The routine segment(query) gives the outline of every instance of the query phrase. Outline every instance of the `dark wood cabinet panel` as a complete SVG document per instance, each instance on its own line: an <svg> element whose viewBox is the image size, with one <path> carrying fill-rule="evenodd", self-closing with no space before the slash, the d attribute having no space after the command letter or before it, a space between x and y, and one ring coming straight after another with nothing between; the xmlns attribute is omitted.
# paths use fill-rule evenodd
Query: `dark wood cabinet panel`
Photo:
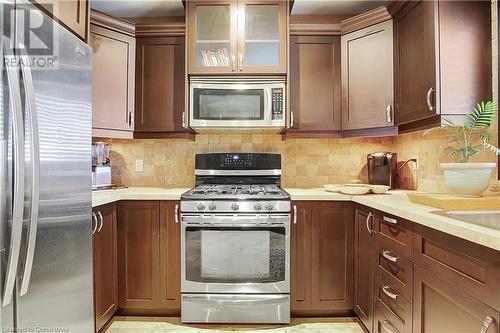
<svg viewBox="0 0 500 333"><path fill-rule="evenodd" d="M94 280L94 299L95 321L96 333L106 324L116 311L118 307L118 285L117 256L117 220L116 203L95 207L94 212L97 219L93 236Z"/></svg>
<svg viewBox="0 0 500 333"><path fill-rule="evenodd" d="M156 309L160 307L161 301L160 293L159 238L160 234L159 225L159 201L123 201L118 204L118 218L119 288L119 309Z"/></svg>
<svg viewBox="0 0 500 333"><path fill-rule="evenodd" d="M355 211L354 257L354 311L367 329L371 332L373 323L373 285L374 275L373 264L374 252L373 225L373 215L368 211L362 210L358 207Z"/></svg>
<svg viewBox="0 0 500 333"><path fill-rule="evenodd" d="M89 0L52 0L48 1L40 0L36 0L35 3L36 4L56 19L80 38L85 41L87 40L90 2Z"/></svg>
<svg viewBox="0 0 500 333"><path fill-rule="evenodd" d="M291 227L291 312L310 309L312 305L312 262L311 258L312 248L312 202L308 201L301 202L292 202L296 208L294 209L296 216L293 217L294 221Z"/></svg>
<svg viewBox="0 0 500 333"><path fill-rule="evenodd" d="M134 137L150 137L179 136L188 135L188 131L184 128L187 117L185 113L185 56L184 37L160 37L156 38L137 38L136 75L136 109Z"/></svg>
<svg viewBox="0 0 500 333"><path fill-rule="evenodd" d="M500 311L500 256L498 252L456 237L416 224L415 227L415 263L428 270L436 273L444 279L448 281L453 281L454 286L464 291L492 307Z"/></svg>
<svg viewBox="0 0 500 333"><path fill-rule="evenodd" d="M347 312L353 309L353 284L352 280L353 272L354 232L353 209L351 202L315 202L313 207L312 244L313 258L312 256L313 308Z"/></svg>
<svg viewBox="0 0 500 333"><path fill-rule="evenodd" d="M292 36L290 40L290 107L291 117L290 124L291 128L286 131L287 136L316 136L320 135L339 136L341 128L341 112L340 57L341 49L339 36Z"/></svg>
<svg viewBox="0 0 500 333"><path fill-rule="evenodd" d="M500 316L498 312L460 291L431 273L415 265L415 294L413 332L417 333L446 332L479 332L498 333ZM488 328L481 329L483 325L488 325Z"/></svg>
<svg viewBox="0 0 500 333"><path fill-rule="evenodd" d="M291 250L292 261L291 266L291 303L292 315L303 315L307 316L318 315L346 314L352 312L353 292L353 285L352 281L353 271L353 245L354 235L353 208L350 202L298 202L293 203L297 209L296 222L292 223Z"/></svg>
<svg viewBox="0 0 500 333"><path fill-rule="evenodd" d="M491 81L483 78L491 76L491 4L485 1L411 1L395 15L396 69L396 122L400 127L401 132L439 125L445 117L460 122L478 101L491 99Z"/></svg>
<svg viewBox="0 0 500 333"><path fill-rule="evenodd" d="M181 284L180 278L181 274L180 267L180 258L181 254L180 247L180 226L178 218L178 201L162 201L160 204L160 268L161 290L161 305L163 309L173 310L172 314L180 314L181 307L180 306L181 292L180 288Z"/></svg>
<svg viewBox="0 0 500 333"><path fill-rule="evenodd" d="M131 36L92 24L89 43L93 50L93 84L92 88L93 94L92 103L93 115L92 120L93 136L103 137L132 138L133 134L134 97L135 91L135 38Z"/></svg>
<svg viewBox="0 0 500 333"><path fill-rule="evenodd" d="M395 21L396 42L397 47L396 58L397 67L396 90L397 97L396 112L396 120L398 124L402 124L431 117L436 115L436 110L431 108L435 106L436 88L436 48L435 21L437 17L437 1L419 1L408 4L398 16ZM431 106L429 109L428 101Z"/></svg>
<svg viewBox="0 0 500 333"><path fill-rule="evenodd" d="M392 126L394 122L392 111L393 105L393 24L392 20L383 22L342 36L342 130L348 130L365 129Z"/></svg>

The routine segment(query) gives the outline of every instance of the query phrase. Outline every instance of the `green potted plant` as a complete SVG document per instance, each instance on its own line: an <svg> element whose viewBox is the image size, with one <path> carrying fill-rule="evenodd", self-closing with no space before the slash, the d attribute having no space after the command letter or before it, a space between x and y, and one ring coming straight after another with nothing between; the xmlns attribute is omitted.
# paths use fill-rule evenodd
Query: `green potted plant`
<svg viewBox="0 0 500 333"><path fill-rule="evenodd" d="M460 125L448 119L444 119L443 127L433 128L424 132L424 136L428 136L430 133L442 128L446 133L445 137L450 139L447 146L444 150L447 154L456 163L441 163L440 165L444 172L444 176L446 187L452 192L461 196L479 197L488 187L491 179L491 174L497 163L470 163L472 157L479 154L485 150L492 150L495 154L500 155L500 149L493 145L493 136L489 129L495 118L497 111L497 105L495 101L480 102L476 106L467 116L464 124Z"/></svg>

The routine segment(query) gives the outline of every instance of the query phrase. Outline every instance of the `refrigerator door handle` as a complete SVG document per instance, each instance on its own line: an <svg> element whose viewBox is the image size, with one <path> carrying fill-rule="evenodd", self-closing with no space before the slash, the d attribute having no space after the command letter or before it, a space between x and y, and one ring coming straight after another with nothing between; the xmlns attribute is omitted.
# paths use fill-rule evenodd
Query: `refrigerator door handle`
<svg viewBox="0 0 500 333"><path fill-rule="evenodd" d="M30 61L25 46L20 43L21 71L25 90L27 107L29 118L29 127L31 132L30 139L30 156L32 168L31 197L30 222L29 223L27 245L26 255L20 291L20 296L26 295L28 289L32 270L38 225L39 200L40 188L40 157L39 136L38 121L32 74L29 65Z"/></svg>
<svg viewBox="0 0 500 333"><path fill-rule="evenodd" d="M24 183L25 179L24 170L24 134L23 111L21 99L19 76L17 62L13 53L13 45L10 39L4 36L2 41L3 45L5 66L7 75L7 79L11 98L13 118L13 159L14 163L13 178L12 221L10 240L10 246L3 293L2 305L6 306L10 304L12 300L16 277L21 244L24 207Z"/></svg>

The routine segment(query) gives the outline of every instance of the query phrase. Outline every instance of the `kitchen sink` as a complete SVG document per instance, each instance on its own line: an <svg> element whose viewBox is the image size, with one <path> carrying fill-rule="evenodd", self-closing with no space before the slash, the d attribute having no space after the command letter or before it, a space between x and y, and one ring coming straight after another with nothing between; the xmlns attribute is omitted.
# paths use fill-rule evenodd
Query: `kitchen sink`
<svg viewBox="0 0 500 333"><path fill-rule="evenodd" d="M462 221L498 230L500 230L500 210L496 211L436 211L432 213L436 214L449 217Z"/></svg>

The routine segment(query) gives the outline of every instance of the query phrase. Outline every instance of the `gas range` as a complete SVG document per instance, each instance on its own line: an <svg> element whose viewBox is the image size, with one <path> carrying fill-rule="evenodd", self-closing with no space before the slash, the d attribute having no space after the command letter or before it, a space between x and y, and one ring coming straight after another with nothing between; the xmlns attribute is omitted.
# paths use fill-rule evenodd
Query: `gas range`
<svg viewBox="0 0 500 333"><path fill-rule="evenodd" d="M281 156L277 154L231 153L227 154L197 154L195 162L196 187L182 194L180 204L181 240L181 273L182 311L181 318L183 322L242 323L288 323L290 319L290 250L291 202L289 194L280 187L281 173Z"/></svg>

